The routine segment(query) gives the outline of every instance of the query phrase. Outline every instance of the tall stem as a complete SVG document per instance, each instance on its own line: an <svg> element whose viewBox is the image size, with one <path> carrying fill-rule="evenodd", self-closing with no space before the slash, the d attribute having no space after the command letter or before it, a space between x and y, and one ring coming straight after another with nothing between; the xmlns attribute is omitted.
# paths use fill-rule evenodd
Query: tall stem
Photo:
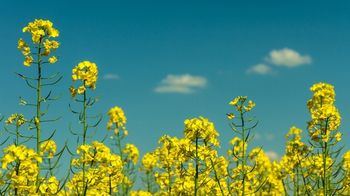
<svg viewBox="0 0 350 196"><path fill-rule="evenodd" d="M122 148L121 139L122 141L120 134L120 133L118 130L117 137L117 145L119 152L119 154L121 158L123 165L123 172L124 176L126 174L124 166L124 154ZM128 189L127 185L124 185L124 182L121 186L122 191L121 195L127 195L128 191Z"/></svg>
<svg viewBox="0 0 350 196"><path fill-rule="evenodd" d="M322 150L323 156L322 155L323 161L323 180L322 178L323 186L323 192L324 196L326 196L329 194L327 193L328 187L328 183L329 181L327 173L327 159L329 151L328 146L328 141L324 142L323 140L322 148L323 146ZM324 129L324 133L322 134L327 137L328 120L327 118Z"/></svg>
<svg viewBox="0 0 350 196"><path fill-rule="evenodd" d="M87 105L86 104L87 98L87 94L85 89L83 96L83 145L87 144L86 143L86 135L87 129L86 114ZM85 80L84 82L84 88L85 86Z"/></svg>
<svg viewBox="0 0 350 196"><path fill-rule="evenodd" d="M36 112L36 116L34 120L37 132L36 137L36 150L38 155L40 154L40 150L41 134L41 90L42 74L42 70L41 47L43 38L41 38L39 44L38 44L37 63L37 76L38 74L37 81L37 89ZM37 162L38 172L36 183L38 187L37 186L37 190L38 190L40 183L39 184L40 168L40 164L41 163Z"/></svg>
<svg viewBox="0 0 350 196"><path fill-rule="evenodd" d="M195 180L194 195L197 196L198 182L199 165L198 160L198 136L196 136L195 145L196 145L195 150L195 173L196 171L195 176Z"/></svg>
<svg viewBox="0 0 350 196"><path fill-rule="evenodd" d="M17 122L16 122L16 141L15 144L17 146L19 145L19 126L17 125ZM18 121L18 120L17 120Z"/></svg>
<svg viewBox="0 0 350 196"><path fill-rule="evenodd" d="M87 98L86 91L85 89L83 96L83 145L87 144L86 143L86 136L87 128L86 115L86 111L87 107L86 104ZM87 182L85 182L85 174L86 166L84 161L83 163L83 195L85 196L87 191ZM84 160L85 160L85 152L83 155ZM83 81L83 84L85 88L85 81Z"/></svg>
<svg viewBox="0 0 350 196"><path fill-rule="evenodd" d="M241 137L243 143L242 144L242 170L243 176L242 183L243 185L242 196L246 195L245 194L245 179L246 175L245 170L246 163L245 150L245 136L246 138L245 133L245 127L244 114L241 110L240 114L241 124L242 129L241 130L241 135L242 139Z"/></svg>

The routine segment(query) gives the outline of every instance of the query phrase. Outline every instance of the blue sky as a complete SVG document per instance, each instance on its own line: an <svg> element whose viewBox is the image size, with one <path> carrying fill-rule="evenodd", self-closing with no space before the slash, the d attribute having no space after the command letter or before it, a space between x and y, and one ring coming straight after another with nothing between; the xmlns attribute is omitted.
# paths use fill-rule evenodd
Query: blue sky
<svg viewBox="0 0 350 196"><path fill-rule="evenodd" d="M95 138L100 139L106 134L105 123L107 118L106 113L111 106L118 105L124 109L128 119L129 136L126 141L135 143L143 153L156 147L158 138L164 134L182 137L183 121L187 118L203 116L214 122L221 136L222 148L226 151L229 141L233 136L225 114L232 111L227 102L239 95L246 95L258 104L253 113L260 122L255 132L258 136L253 145L262 145L266 151L272 151L280 155L284 152L284 136L290 127L295 125L305 130L309 117L305 102L312 96L308 88L314 83L322 81L335 85L337 96L337 104L343 118L342 128L344 135L344 141L349 141L350 137L347 131L350 127L347 120L350 116L349 66L350 24L350 2L345 0L331 3L327 1L165 1L62 1L36 3L25 1L4 1L0 2L1 42L0 81L3 86L3 91L0 96L0 112L5 116L20 111L29 114L32 110L18 105L18 96L34 98L34 92L27 89L24 82L15 76L14 72L34 74L35 69L22 66L23 56L16 48L19 37L30 38L20 30L30 21L41 18L51 20L60 32L59 40L61 45L56 54L60 56L59 62L44 69L49 73L60 71L64 78L55 89L56 93L62 95L61 100L50 107L50 116L62 116L61 120L50 127L57 127L57 141L73 140L68 131L68 123L78 127L77 120L68 112L68 105L71 101L68 89L71 84L71 69L81 60L89 60L98 64L100 73L97 89L93 94L100 100L90 112L94 114L103 113L105 117L96 132Z"/></svg>

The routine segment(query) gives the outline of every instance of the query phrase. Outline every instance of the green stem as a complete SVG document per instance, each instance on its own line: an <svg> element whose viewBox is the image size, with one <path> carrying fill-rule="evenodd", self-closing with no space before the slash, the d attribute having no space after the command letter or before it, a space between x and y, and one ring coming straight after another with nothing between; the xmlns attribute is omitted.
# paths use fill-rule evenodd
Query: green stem
<svg viewBox="0 0 350 196"><path fill-rule="evenodd" d="M125 175L126 173L124 167L124 154L122 150L121 139L121 137L119 132L118 130L117 137L117 145L119 152L119 154L121 158L123 165L123 174ZM124 183L121 185L122 191L121 195L127 195L127 188L124 184Z"/></svg>
<svg viewBox="0 0 350 196"><path fill-rule="evenodd" d="M146 179L147 187L147 191L151 193L151 179L150 178L151 172L147 170L146 173Z"/></svg>
<svg viewBox="0 0 350 196"><path fill-rule="evenodd" d="M322 148L323 154L323 180L322 178L323 186L323 192L324 196L327 196L328 194L328 187L329 181L327 173L327 159L329 152L328 145L328 141L322 143L325 145L322 145L323 149ZM324 130L325 130L323 134L325 135L323 136L327 136L328 120L328 118L326 121Z"/></svg>
<svg viewBox="0 0 350 196"><path fill-rule="evenodd" d="M195 176L195 180L194 195L197 196L198 182L199 169L198 154L198 134L197 134L195 142L196 147L195 148L195 173L196 171Z"/></svg>
<svg viewBox="0 0 350 196"><path fill-rule="evenodd" d="M327 142L325 142L323 156L323 192L325 196L327 196L328 181L327 172L327 164L326 164L328 153L328 147Z"/></svg>
<svg viewBox="0 0 350 196"><path fill-rule="evenodd" d="M15 143L17 147L19 144L19 126L17 125L17 121L16 124L16 142Z"/></svg>
<svg viewBox="0 0 350 196"><path fill-rule="evenodd" d="M87 94L85 89L83 96L83 145L85 145L86 141L87 123L86 120L86 111L87 107L86 103L87 99ZM84 88L85 86L85 80L84 82Z"/></svg>
<svg viewBox="0 0 350 196"><path fill-rule="evenodd" d="M242 182L243 188L242 192L242 196L245 196L245 179L246 175L245 171L245 167L247 163L246 164L245 149L245 127L244 114L241 110L240 114L241 124L242 129L241 130L241 135L242 139L241 137L243 143L242 146L243 150L242 148L242 171L243 177Z"/></svg>
<svg viewBox="0 0 350 196"><path fill-rule="evenodd" d="M34 120L34 122L36 126L37 133L36 136L36 148L38 156L40 153L41 131L41 93L42 71L42 67L41 50L41 46L43 38L41 38L39 44L38 44L37 63L37 75L38 73L37 82L37 90L36 111L36 116ZM37 162L38 172L36 183L37 187L37 191L39 187L40 166L39 162Z"/></svg>
<svg viewBox="0 0 350 196"><path fill-rule="evenodd" d="M215 179L217 182L221 192L222 196L224 196L225 195L222 188L219 177L218 177L214 164L213 160L210 158L211 164L212 167L214 172L215 178Z"/></svg>
<svg viewBox="0 0 350 196"><path fill-rule="evenodd" d="M86 111L87 107L86 104L87 98L86 91L85 89L83 96L83 145L87 144L86 143L86 136L87 128L86 115ZM83 195L85 196L87 191L87 183L85 181L85 174L86 166L84 161L83 163ZM83 155L84 160L85 160L85 152ZM85 81L83 81L83 84L85 88Z"/></svg>

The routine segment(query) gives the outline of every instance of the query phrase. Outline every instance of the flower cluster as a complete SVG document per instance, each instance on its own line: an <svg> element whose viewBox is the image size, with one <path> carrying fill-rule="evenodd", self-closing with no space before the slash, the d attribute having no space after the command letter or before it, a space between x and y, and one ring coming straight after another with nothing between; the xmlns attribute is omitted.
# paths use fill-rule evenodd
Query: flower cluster
<svg viewBox="0 0 350 196"><path fill-rule="evenodd" d="M139 152L136 146L132 144L126 144L124 150L123 148L123 153L127 155L127 160L129 160L133 162L135 164L137 163L139 155Z"/></svg>
<svg viewBox="0 0 350 196"><path fill-rule="evenodd" d="M86 90L86 88L95 89L96 87L97 78L98 74L98 69L95 63L88 61L82 61L84 62L80 62L77 66L72 69L72 80L75 81L80 80L83 82L82 83L78 88L74 88L72 85L70 88L71 95L74 97L77 94L83 94Z"/></svg>
<svg viewBox="0 0 350 196"><path fill-rule="evenodd" d="M349 195L350 193L350 151L347 151L343 156L343 164L342 168L344 169L345 173L344 178L341 183L343 188L342 187L342 191L343 195Z"/></svg>
<svg viewBox="0 0 350 196"><path fill-rule="evenodd" d="M201 139L206 143L210 143L216 146L219 146L219 142L217 138L219 135L214 126L214 124L207 119L203 117L198 117L200 118L186 119L184 122L185 126L184 135L185 133L185 138L187 138L192 141L194 141L197 139Z"/></svg>
<svg viewBox="0 0 350 196"><path fill-rule="evenodd" d="M84 171L80 171L74 175L70 181L65 185L68 189L67 193L70 195L78 195L82 193L86 190L87 195L103 195L110 194L110 190L115 194L118 190L118 185L122 183L124 179L122 172L123 164L120 156L115 154L111 153L110 149L102 143L95 141L90 145L82 145L77 148L77 153L81 157L72 160L72 164L75 168L80 169L85 166Z"/></svg>
<svg viewBox="0 0 350 196"><path fill-rule="evenodd" d="M8 125L11 124L15 123L17 127L19 127L23 125L23 124L27 122L27 119L23 116L25 115L16 113L14 114L13 114L9 117L7 119L5 123Z"/></svg>
<svg viewBox="0 0 350 196"><path fill-rule="evenodd" d="M114 125L115 125L114 132L116 134L120 133L119 132L119 128L120 128L124 131L124 135L128 135L128 132L125 126L127 119L121 107L115 106L116 107L112 107L108 112L109 119L107 123L107 130L111 130L113 126Z"/></svg>
<svg viewBox="0 0 350 196"><path fill-rule="evenodd" d="M28 32L32 35L32 39L33 43L37 44L41 42L44 37L57 37L59 36L59 32L55 27L54 29L53 24L52 22L48 20L37 19L32 22L30 22L27 26L23 28L23 32Z"/></svg>
<svg viewBox="0 0 350 196"><path fill-rule="evenodd" d="M53 157L56 152L57 148L56 144L54 140L49 140L42 142L40 145L40 154L42 157L45 153L49 154L46 156L49 158L53 158Z"/></svg>
<svg viewBox="0 0 350 196"><path fill-rule="evenodd" d="M310 89L314 94L312 98L308 101L307 105L310 113L311 113L311 119L308 123L308 127L311 139L315 141L319 141L328 142L337 132L338 127L339 127L341 122L341 118L337 108L334 106L335 98L335 93L334 88L332 85L324 83L318 83L313 85ZM341 135L338 134L336 139L340 140Z"/></svg>
<svg viewBox="0 0 350 196"><path fill-rule="evenodd" d="M37 164L42 162L42 158L32 149L30 149L23 145L18 146L14 145L11 145L4 149L4 155L1 160L2 168L7 170L7 174L5 178L6 183L10 184L11 189L16 190L19 195L26 195L36 193L36 186L37 178L39 170Z"/></svg>
<svg viewBox="0 0 350 196"><path fill-rule="evenodd" d="M257 105L246 96L239 96L230 101L233 111L227 114L234 135L227 156L219 156L219 134L215 128L214 123L203 117L185 119L183 137L161 136L155 150L145 153L142 159L140 171L144 172L144 176L135 176L140 152L134 144L127 143L124 145L123 140L128 134L126 127L127 119L122 109L117 106L111 108L108 112L107 130L113 130L112 141L114 146L110 148L100 141L86 142L88 128L99 126L102 117L92 126L88 120L95 117L87 115L87 109L94 105L96 99L86 96L87 89L95 90L98 76L98 68L95 63L88 61L81 62L72 69L72 81L80 83L70 87L71 96L83 95L83 99L73 98L75 102L82 103L83 109L79 112L70 108L72 112L79 115L79 120L83 127L82 133L75 133L83 139L83 145L77 146L76 153L71 160L69 172L66 179L61 182L53 175L66 147L57 153L57 146L52 136L45 140L41 138L41 122L50 121L40 119L47 112L41 110L41 103L51 99L50 94L46 97L42 97L42 86L55 85L61 78L56 79L56 75L43 78L41 70L43 63L55 64L59 58L51 54L60 47L60 43L53 38L59 37L59 32L49 20L35 20L22 29L31 35L31 43L19 38L17 48L24 54L24 66L38 65L38 77L29 77L18 74L26 81L28 86L37 90L37 102L30 104L21 99L21 104L37 106L36 115L29 121L21 114L13 114L5 120L5 125L16 125L16 133L6 127L6 131L16 137L14 143L3 149L0 172L0 195L129 195L133 196L166 195L264 195L350 195L350 150L343 155L343 162L339 162L338 156L341 150L335 150L337 144L342 139L342 135L338 130L341 123L341 117L335 105L335 91L332 85L324 83L314 84L310 89L313 95L306 105L312 117L307 126L310 137L309 143L302 142L302 130L292 126L286 136L286 144L285 153L281 156L271 158L262 148L248 148L253 137L252 131L258 124L254 117L246 117ZM20 134L20 128L26 123L30 124L30 129L37 128L37 135ZM141 178L147 190L132 190L136 177ZM36 139L36 151L25 146L32 138ZM30 81L37 82L37 89Z"/></svg>
<svg viewBox="0 0 350 196"><path fill-rule="evenodd" d="M233 100L229 102L229 106L230 105L234 107L235 107L238 112L242 112L242 113L251 111L255 106L256 104L251 100L250 99L246 105L244 105L247 100L247 96L239 96L235 98ZM235 115L231 113L229 114L228 115L229 119L232 119L234 116Z"/></svg>
<svg viewBox="0 0 350 196"><path fill-rule="evenodd" d="M142 164L143 168L147 170L151 170L155 167L157 160L154 154L155 153L146 153L143 157L141 163L142 161Z"/></svg>
<svg viewBox="0 0 350 196"><path fill-rule="evenodd" d="M243 154L246 154L247 148L248 147L247 143L240 138L239 137L235 137L231 140L230 141L231 146L232 144L232 149L229 149L227 152L228 155L231 156L232 156L233 160L238 161L236 160L241 159L243 158Z"/></svg>
<svg viewBox="0 0 350 196"><path fill-rule="evenodd" d="M50 38L54 38L59 36L59 31L53 27L52 21L39 19L29 23L26 27L23 28L23 32L27 32L31 34L33 44L37 45L38 52L36 53L38 56L37 63L42 63L41 57L46 56L48 63L53 64L58 60L56 56L48 56L51 54L51 50L57 49L60 45L58 41L49 39ZM18 42L17 48L22 51L22 53L25 57L24 66L30 66L34 61L33 54L29 45L21 37Z"/></svg>

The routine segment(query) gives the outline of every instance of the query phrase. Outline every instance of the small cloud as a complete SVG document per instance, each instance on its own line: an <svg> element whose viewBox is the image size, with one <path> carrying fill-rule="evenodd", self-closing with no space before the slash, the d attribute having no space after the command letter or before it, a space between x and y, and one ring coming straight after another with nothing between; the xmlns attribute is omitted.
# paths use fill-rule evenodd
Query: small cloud
<svg viewBox="0 0 350 196"><path fill-rule="evenodd" d="M110 73L106 74L103 76L104 81L105 80L116 80L120 79L120 76L116 74Z"/></svg>
<svg viewBox="0 0 350 196"><path fill-rule="evenodd" d="M268 133L261 134L259 133L255 133L254 135L254 139L257 140L270 141L274 140L275 137L274 134Z"/></svg>
<svg viewBox="0 0 350 196"><path fill-rule="evenodd" d="M162 80L160 84L154 90L155 92L160 93L176 93L187 94L192 93L198 88L202 88L206 87L207 83L207 79L205 77L199 76L193 76L189 74L177 75L168 74L166 78Z"/></svg>
<svg viewBox="0 0 350 196"><path fill-rule="evenodd" d="M255 133L253 136L255 140L260 140L262 137L262 135L258 133Z"/></svg>
<svg viewBox="0 0 350 196"><path fill-rule="evenodd" d="M255 65L249 68L246 72L248 74L252 74L265 75L272 74L273 72L272 68L264 64L258 64L256 65Z"/></svg>
<svg viewBox="0 0 350 196"><path fill-rule="evenodd" d="M297 52L297 51L287 48L283 48L285 49L276 50L272 50L269 55L270 56L266 57L266 61L273 64L277 66L282 66L291 68L296 67L303 65L309 64L312 62L312 58L308 55L302 55Z"/></svg>
<svg viewBox="0 0 350 196"><path fill-rule="evenodd" d="M268 151L264 153L266 154L266 155L271 161L275 161L279 159L279 156L276 152L272 151Z"/></svg>
<svg viewBox="0 0 350 196"><path fill-rule="evenodd" d="M266 134L266 140L270 141L274 140L275 136L272 134Z"/></svg>

